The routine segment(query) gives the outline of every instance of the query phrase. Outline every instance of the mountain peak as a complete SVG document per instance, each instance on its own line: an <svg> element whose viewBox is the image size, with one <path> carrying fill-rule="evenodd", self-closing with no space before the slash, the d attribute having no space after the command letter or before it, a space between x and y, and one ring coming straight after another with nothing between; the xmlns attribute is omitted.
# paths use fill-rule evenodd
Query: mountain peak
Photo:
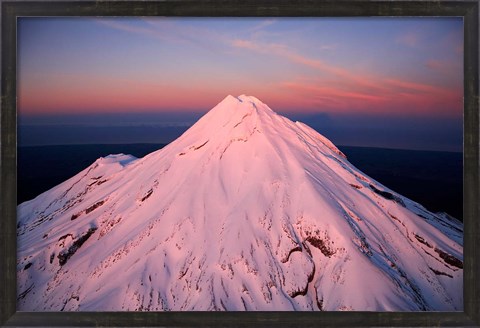
<svg viewBox="0 0 480 328"><path fill-rule="evenodd" d="M195 131L203 130L202 135L206 136L211 135L213 131L226 130L232 131L234 128L237 132L243 128L249 130L257 126L263 121L272 121L277 114L264 103L254 96L248 96L243 94L237 97L230 95L227 96L219 103L203 116L192 128L190 132Z"/></svg>
<svg viewBox="0 0 480 328"><path fill-rule="evenodd" d="M250 96L243 94L237 97L230 95L226 96L218 105L213 108L221 107L222 108L226 108L230 110L238 109L245 110L251 109L262 110L266 110L270 112L274 112L267 105L257 98L253 96Z"/></svg>
<svg viewBox="0 0 480 328"><path fill-rule="evenodd" d="M258 104L265 105L264 103L257 98L253 96L250 96L243 94L236 98L240 101L243 102L249 102L253 104Z"/></svg>

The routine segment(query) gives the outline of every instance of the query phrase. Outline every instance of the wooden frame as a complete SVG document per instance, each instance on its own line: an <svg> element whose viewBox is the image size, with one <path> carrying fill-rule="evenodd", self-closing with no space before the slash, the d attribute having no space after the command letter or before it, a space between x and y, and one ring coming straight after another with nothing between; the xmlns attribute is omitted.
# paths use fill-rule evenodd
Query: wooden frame
<svg viewBox="0 0 480 328"><path fill-rule="evenodd" d="M288 325L305 327L334 326L465 326L480 325L480 259L478 255L480 251L479 123L479 4L478 0L468 1L330 1L315 2L310 0L291 1L286 0L274 1L263 0L233 1L218 0L188 1L167 0L159 2L112 2L108 1L94 2L2 2L2 17L1 125L0 208L0 324L8 326L225 326L265 326ZM246 313L232 312L221 313L193 312L146 313L142 312L44 312L40 313L16 312L16 102L16 18L22 16L242 16L268 17L303 16L461 16L464 20L464 68L464 250L464 312L327 312L321 313L293 312L250 312Z"/></svg>

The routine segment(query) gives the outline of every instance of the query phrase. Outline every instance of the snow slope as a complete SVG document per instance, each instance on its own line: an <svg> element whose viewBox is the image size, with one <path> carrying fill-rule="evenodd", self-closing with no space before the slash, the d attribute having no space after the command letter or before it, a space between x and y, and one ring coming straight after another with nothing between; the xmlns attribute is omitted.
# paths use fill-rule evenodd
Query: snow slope
<svg viewBox="0 0 480 328"><path fill-rule="evenodd" d="M447 215L437 215L375 181L356 169L330 141L307 126L278 115L256 98L242 95L238 97L228 96L180 137L169 145L140 159L121 154L101 158L77 175L34 199L18 206L18 306L20 311L105 311L220 310L359 310L374 311L461 310L463 306L463 224Z"/></svg>

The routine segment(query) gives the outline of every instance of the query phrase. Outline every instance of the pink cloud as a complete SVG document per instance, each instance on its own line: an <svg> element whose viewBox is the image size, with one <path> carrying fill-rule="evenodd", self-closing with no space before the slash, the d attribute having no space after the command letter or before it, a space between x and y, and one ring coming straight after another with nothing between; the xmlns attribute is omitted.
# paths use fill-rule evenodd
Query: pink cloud
<svg viewBox="0 0 480 328"><path fill-rule="evenodd" d="M453 61L438 60L434 59L429 59L424 65L435 73L443 74L443 80L450 80L450 81L459 79L459 72L461 72L461 60Z"/></svg>
<svg viewBox="0 0 480 328"><path fill-rule="evenodd" d="M421 83L398 79L363 74L337 66L329 64L321 60L304 56L281 44L264 44L248 40L235 39L230 43L233 47L246 49L262 54L267 54L281 57L291 62L311 68L323 73L322 78L312 79L301 78L294 81L280 83L280 87L290 94L291 99L306 99L302 105L313 110L324 107L345 111L349 111L361 109L371 112L381 112L393 110L400 110L414 114L433 112L449 115L452 110L459 111L462 107L462 91ZM418 40L414 34L406 34L401 40L409 45L415 45ZM440 69L444 67L445 63L438 61L432 61L427 64L433 68ZM294 101L284 100L290 103Z"/></svg>
<svg viewBox="0 0 480 328"><path fill-rule="evenodd" d="M419 39L418 35L411 32L406 34L399 36L396 41L401 44L411 47L415 47L419 43Z"/></svg>
<svg viewBox="0 0 480 328"><path fill-rule="evenodd" d="M303 80L304 81L283 82L280 87L291 95L292 99L306 99L304 106L313 110L332 110L344 112L349 112L360 108L365 109L370 109L375 104L381 103L386 101L385 96L381 94L373 94L357 90L344 85L338 85L333 86L322 81L316 80L311 81Z"/></svg>
<svg viewBox="0 0 480 328"><path fill-rule="evenodd" d="M441 39L440 41L440 45L445 51L449 51L453 50L455 54L459 55L463 54L464 49L463 38L463 30L461 29L457 29L446 34L442 41Z"/></svg>
<svg viewBox="0 0 480 328"><path fill-rule="evenodd" d="M452 90L435 86L396 79L382 79L371 82L376 86L370 89L339 80L334 83L318 79L299 79L294 81L284 82L279 86L283 93L294 99L305 99L304 107L313 111L322 110L322 111L349 112L360 110L367 113L376 113L399 112L410 115L429 114L435 113L439 115L453 115L462 109L463 101L461 90Z"/></svg>
<svg viewBox="0 0 480 328"><path fill-rule="evenodd" d="M350 90L343 90L337 87L325 86L319 86L319 83L311 83L313 84L294 82L287 82L283 84L287 88L313 92L321 95L326 96L346 99L357 100L380 101L385 100L385 97L381 95L374 95L358 91Z"/></svg>
<svg viewBox="0 0 480 328"><path fill-rule="evenodd" d="M372 77L360 76L344 68L327 63L321 60L307 57L300 54L292 50L288 46L281 44L272 44L274 43L264 44L250 40L234 39L230 44L234 47L246 49L259 53L273 55L281 57L291 62L312 68L331 75L338 78L344 79L347 83L349 82L358 86L362 86L368 88L373 88L379 91L383 89L382 85L374 82Z"/></svg>
<svg viewBox="0 0 480 328"><path fill-rule="evenodd" d="M455 94L458 92L457 90L453 91L450 89L445 88L426 84L418 83L396 79L385 79L384 81L390 86L400 89L408 93L417 94L421 93L426 94L435 94L440 95L442 94L447 95Z"/></svg>
<svg viewBox="0 0 480 328"><path fill-rule="evenodd" d="M427 67L433 70L444 70L446 65L446 63L442 61L433 59L431 59L427 61L426 64Z"/></svg>

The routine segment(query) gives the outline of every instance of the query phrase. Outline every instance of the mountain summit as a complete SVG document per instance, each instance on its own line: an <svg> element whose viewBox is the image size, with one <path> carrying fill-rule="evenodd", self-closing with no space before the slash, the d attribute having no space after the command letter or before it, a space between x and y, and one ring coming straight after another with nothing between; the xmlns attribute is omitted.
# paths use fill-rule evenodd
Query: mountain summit
<svg viewBox="0 0 480 328"><path fill-rule="evenodd" d="M18 308L22 311L95 311L231 310L357 310L376 311L461 310L463 306L463 224L447 215L431 213L420 205L394 192L356 169L329 140L307 126L277 114L255 97L243 95L239 97L228 96L175 141L164 148L139 159L124 154L110 155L97 161L70 179L33 199L18 206Z"/></svg>

